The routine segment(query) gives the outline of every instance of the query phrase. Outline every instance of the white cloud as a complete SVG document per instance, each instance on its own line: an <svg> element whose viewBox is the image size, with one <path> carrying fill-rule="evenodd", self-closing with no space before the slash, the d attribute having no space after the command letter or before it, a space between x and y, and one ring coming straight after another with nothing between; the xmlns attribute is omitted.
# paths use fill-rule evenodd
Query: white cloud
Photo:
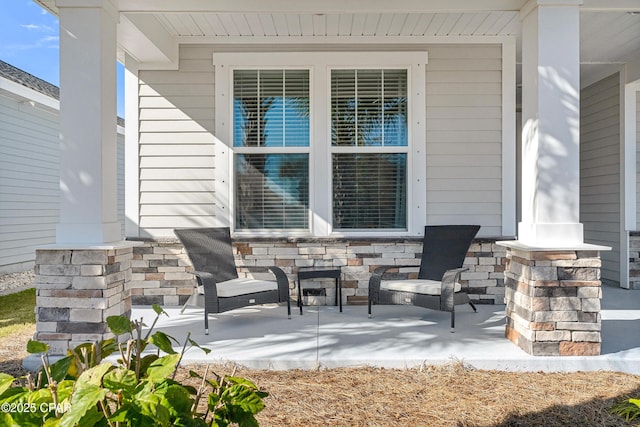
<svg viewBox="0 0 640 427"><path fill-rule="evenodd" d="M30 31L49 32L53 32L54 30L53 28L47 25L27 24L22 24L21 27L26 29Z"/></svg>
<svg viewBox="0 0 640 427"><path fill-rule="evenodd" d="M59 36L48 36L39 40L39 42L45 43L52 42L59 42Z"/></svg>

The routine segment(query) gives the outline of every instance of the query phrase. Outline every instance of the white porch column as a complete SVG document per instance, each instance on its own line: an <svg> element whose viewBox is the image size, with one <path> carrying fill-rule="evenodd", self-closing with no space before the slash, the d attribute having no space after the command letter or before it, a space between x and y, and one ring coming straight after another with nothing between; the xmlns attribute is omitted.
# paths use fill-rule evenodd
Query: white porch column
<svg viewBox="0 0 640 427"><path fill-rule="evenodd" d="M56 4L59 9L60 31L60 79L61 175L60 180L61 192L60 221L57 228L56 244L97 244L114 242L122 240L120 225L117 220L116 105L116 34L117 12L109 0L57 0Z"/></svg>
<svg viewBox="0 0 640 427"><path fill-rule="evenodd" d="M522 164L522 221L519 225L518 238L521 243L536 247L567 247L583 244L583 227L579 220L579 196L580 190L579 161L580 101L579 6L583 0L530 0L523 9L522 66L523 93L522 100L523 141Z"/></svg>

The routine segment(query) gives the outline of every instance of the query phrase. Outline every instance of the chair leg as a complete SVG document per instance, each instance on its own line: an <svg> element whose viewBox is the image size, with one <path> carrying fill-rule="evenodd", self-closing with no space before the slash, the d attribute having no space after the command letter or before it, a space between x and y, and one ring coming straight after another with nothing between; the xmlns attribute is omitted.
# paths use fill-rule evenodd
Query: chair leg
<svg viewBox="0 0 640 427"><path fill-rule="evenodd" d="M455 310L452 310L451 313L451 333L455 333Z"/></svg>
<svg viewBox="0 0 640 427"><path fill-rule="evenodd" d="M205 306L204 315L205 335L207 335L209 334L208 316L208 312Z"/></svg>
<svg viewBox="0 0 640 427"><path fill-rule="evenodd" d="M183 314L187 306L192 305L192 300L195 299L198 294L196 293L195 293L191 295L185 303L180 311L180 314Z"/></svg>
<svg viewBox="0 0 640 427"><path fill-rule="evenodd" d="M477 313L477 310L475 305L471 302L469 302L469 304L473 310L473 311Z"/></svg>

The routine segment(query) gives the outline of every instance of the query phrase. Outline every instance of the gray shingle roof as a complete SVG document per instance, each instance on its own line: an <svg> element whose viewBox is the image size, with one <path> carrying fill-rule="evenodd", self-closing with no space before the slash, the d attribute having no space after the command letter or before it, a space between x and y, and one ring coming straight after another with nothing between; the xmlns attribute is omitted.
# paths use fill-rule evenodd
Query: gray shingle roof
<svg viewBox="0 0 640 427"><path fill-rule="evenodd" d="M59 99L59 89L58 87L32 75L5 62L0 60L0 76L31 89L55 99Z"/></svg>
<svg viewBox="0 0 640 427"><path fill-rule="evenodd" d="M0 76L21 85L57 100L59 100L59 89L58 87L43 80L28 73L5 62L0 59ZM124 127L125 123L124 119L120 117L117 117L117 124Z"/></svg>

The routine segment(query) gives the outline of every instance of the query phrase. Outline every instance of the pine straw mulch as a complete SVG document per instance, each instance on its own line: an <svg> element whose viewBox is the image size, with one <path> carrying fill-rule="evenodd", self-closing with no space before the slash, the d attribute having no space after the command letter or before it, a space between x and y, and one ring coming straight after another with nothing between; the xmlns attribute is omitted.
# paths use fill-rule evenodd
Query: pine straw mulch
<svg viewBox="0 0 640 427"><path fill-rule="evenodd" d="M251 380L270 395L265 400L266 407L257 417L261 427L308 426L469 426L496 427L519 426L617 426L640 425L627 423L620 417L610 414L609 409L623 398L640 396L640 376L613 372L545 373L528 373L474 370L459 362L441 366L426 366L420 369L383 369L370 367L311 370L261 371L229 366L213 366L208 369L220 375L237 375ZM34 330L28 330L19 334L15 334L0 341L0 371L17 376L24 374L20 364L27 355L25 347ZM204 374L206 366L185 366L181 371L178 379L186 381L188 369Z"/></svg>
<svg viewBox="0 0 640 427"><path fill-rule="evenodd" d="M627 423L621 418L608 412L611 407L625 397L640 396L640 376L611 372L547 373L526 373L476 370L455 362L444 366L415 369L348 368L321 370L259 371L238 368L235 375L250 379L269 395L265 400L266 407L257 417L261 426L503 426L617 426L640 425ZM234 370L227 366L211 368L218 374L232 375ZM205 366L188 366L202 375L205 371Z"/></svg>

